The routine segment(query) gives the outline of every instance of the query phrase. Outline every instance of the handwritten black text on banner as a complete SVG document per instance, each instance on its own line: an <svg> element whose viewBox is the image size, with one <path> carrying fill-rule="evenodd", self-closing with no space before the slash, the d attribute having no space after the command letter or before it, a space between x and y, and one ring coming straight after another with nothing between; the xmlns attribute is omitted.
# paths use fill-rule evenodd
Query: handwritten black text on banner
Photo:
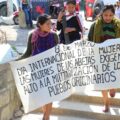
<svg viewBox="0 0 120 120"><path fill-rule="evenodd" d="M120 75L120 39L113 39L100 44L96 44L88 41L77 41L69 45L64 45L62 44L55 47L47 51L33 57L28 58L20 61L14 62L10 62L11 66L19 93L26 113L35 109L38 108L43 105L57 100L61 100L69 96L74 92L76 91L95 90L100 90L114 88L119 88L120 86L119 73Z"/></svg>

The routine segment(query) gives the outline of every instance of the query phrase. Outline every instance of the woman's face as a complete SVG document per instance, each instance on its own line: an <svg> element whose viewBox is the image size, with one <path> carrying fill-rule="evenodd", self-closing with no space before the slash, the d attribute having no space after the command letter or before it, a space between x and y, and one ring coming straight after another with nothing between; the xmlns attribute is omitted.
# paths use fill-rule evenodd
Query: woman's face
<svg viewBox="0 0 120 120"><path fill-rule="evenodd" d="M41 31L46 32L50 32L51 30L51 20L47 20L42 26L40 23L40 27Z"/></svg>
<svg viewBox="0 0 120 120"><path fill-rule="evenodd" d="M112 20L114 16L114 14L111 10L107 10L103 12L102 16L105 23L111 23Z"/></svg>
<svg viewBox="0 0 120 120"><path fill-rule="evenodd" d="M75 5L71 4L68 4L66 7L67 11L70 13L74 13L75 11Z"/></svg>

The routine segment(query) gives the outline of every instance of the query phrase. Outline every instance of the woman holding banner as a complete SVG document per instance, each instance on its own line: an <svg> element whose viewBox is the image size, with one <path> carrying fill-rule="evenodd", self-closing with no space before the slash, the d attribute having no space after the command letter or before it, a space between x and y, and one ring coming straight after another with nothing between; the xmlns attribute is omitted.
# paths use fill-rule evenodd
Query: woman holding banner
<svg viewBox="0 0 120 120"><path fill-rule="evenodd" d="M109 39L120 38L120 20L116 18L115 17L115 10L113 5L105 5L101 14L95 22L96 23L93 23L90 29L88 36L88 40L91 41L98 43L104 42L105 40ZM107 112L109 111L109 106L110 104L108 96L108 90L103 90L102 93L105 106L104 110L102 111ZM109 92L110 96L113 97L115 96L115 89L110 89Z"/></svg>
<svg viewBox="0 0 120 120"><path fill-rule="evenodd" d="M28 38L28 42L27 49L25 53L20 59L22 59L26 58L30 56L33 56L45 51L57 45L58 43L58 38L56 34L49 31L51 31L51 22L50 18L52 18L46 14L39 16L37 20L37 28L30 34ZM48 104L43 106L43 111L44 115L43 116L43 120L49 120L50 115L52 108L52 103L50 103Z"/></svg>

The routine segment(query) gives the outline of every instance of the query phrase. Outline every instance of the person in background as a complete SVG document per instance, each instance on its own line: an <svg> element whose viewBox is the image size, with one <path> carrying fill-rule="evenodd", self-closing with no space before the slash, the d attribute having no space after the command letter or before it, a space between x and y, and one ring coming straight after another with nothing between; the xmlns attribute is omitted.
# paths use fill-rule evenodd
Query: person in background
<svg viewBox="0 0 120 120"><path fill-rule="evenodd" d="M80 9L80 4L81 0L76 0L76 13L80 14L79 13Z"/></svg>
<svg viewBox="0 0 120 120"><path fill-rule="evenodd" d="M32 5L31 0L18 0L19 11L23 10L25 14L25 16L26 24L28 28L33 28L32 17L31 10L32 12Z"/></svg>
<svg viewBox="0 0 120 120"><path fill-rule="evenodd" d="M40 16L39 16L37 20L37 27L33 32L32 31L28 37L28 43L26 52L21 56L18 60L26 58L32 56L36 55L45 51L57 45L58 43L58 38L56 34L56 33L51 32L51 22L50 18L51 20L50 16L46 15L48 14L44 14ZM43 119L41 120L49 120L51 111L52 109L52 103L48 103L50 104L45 105L41 108L43 108L43 114L44 112Z"/></svg>
<svg viewBox="0 0 120 120"><path fill-rule="evenodd" d="M115 8L115 12L116 18L117 16L120 20L120 1L117 1L116 4Z"/></svg>
<svg viewBox="0 0 120 120"><path fill-rule="evenodd" d="M53 0L55 1L51 1L50 6L50 14L52 17L53 18L57 18L59 11L60 5L58 0Z"/></svg>
<svg viewBox="0 0 120 120"><path fill-rule="evenodd" d="M93 20L96 20L102 10L101 7L102 6L98 3L99 4L96 4L95 8L94 6L93 16Z"/></svg>
<svg viewBox="0 0 120 120"><path fill-rule="evenodd" d="M101 12L104 6L104 1L102 0L95 0L93 7L93 21L94 19L95 21Z"/></svg>
<svg viewBox="0 0 120 120"><path fill-rule="evenodd" d="M79 40L81 39L81 35L83 31L82 25L80 20L78 16L77 16L75 12L77 11L75 11L76 5L76 1L74 0L69 0L68 2L67 0L66 11L67 12L62 11L59 13L57 21L57 29L58 31L61 30L59 37L60 37L60 43L66 44L65 43L65 39L64 34L65 31L65 34L68 34L70 43L74 42L75 40ZM66 15L66 19L67 27L66 27L64 31L63 29L63 23L62 25L63 21L63 16Z"/></svg>
<svg viewBox="0 0 120 120"><path fill-rule="evenodd" d="M88 40L91 41L95 42L96 43L101 43L109 39L120 38L120 20L115 17L115 10L113 5L105 5L102 12L101 16L99 16L99 17L91 26L88 36ZM111 97L113 97L115 96L115 89L112 89L108 90L103 90L102 93L105 107L103 111L106 112L110 111L109 110L110 102L108 96L108 91Z"/></svg>

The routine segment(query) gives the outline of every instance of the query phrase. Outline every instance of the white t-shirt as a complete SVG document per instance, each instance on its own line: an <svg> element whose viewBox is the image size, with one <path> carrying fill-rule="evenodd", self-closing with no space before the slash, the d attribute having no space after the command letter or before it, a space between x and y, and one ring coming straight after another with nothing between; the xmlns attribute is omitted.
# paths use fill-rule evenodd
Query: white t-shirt
<svg viewBox="0 0 120 120"><path fill-rule="evenodd" d="M115 9L115 13L116 17L118 17L120 20L120 7Z"/></svg>

